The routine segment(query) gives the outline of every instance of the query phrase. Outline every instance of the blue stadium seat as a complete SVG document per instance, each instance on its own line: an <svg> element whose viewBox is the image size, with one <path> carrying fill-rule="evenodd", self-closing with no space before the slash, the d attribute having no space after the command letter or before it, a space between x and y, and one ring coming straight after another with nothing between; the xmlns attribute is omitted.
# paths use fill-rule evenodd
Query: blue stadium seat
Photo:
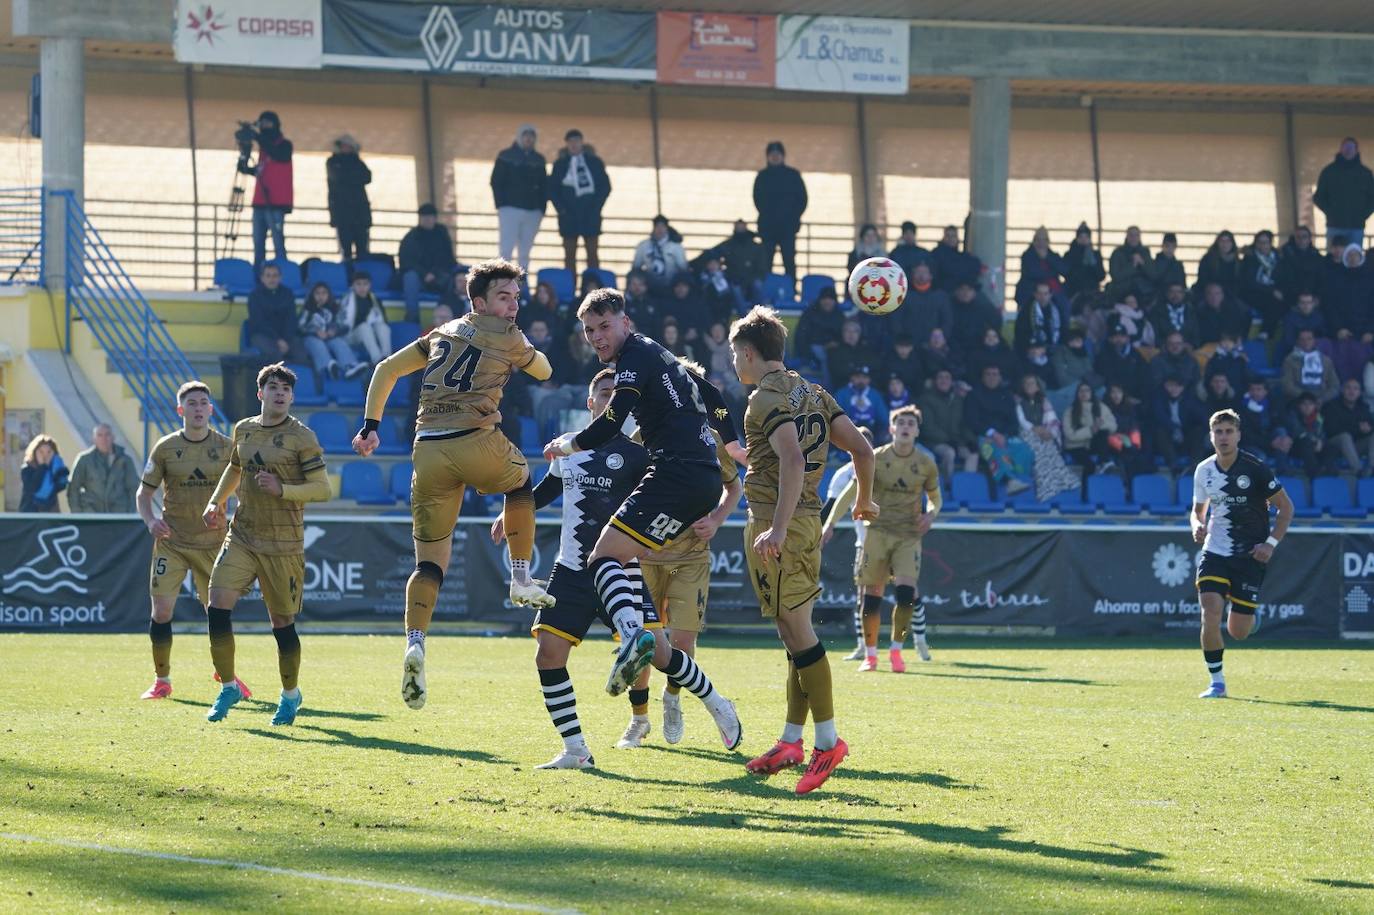
<svg viewBox="0 0 1374 915"><path fill-rule="evenodd" d="M560 303L571 303L576 295L575 279L571 271L565 268L549 267L538 270L537 283L548 283L556 293Z"/></svg>
<svg viewBox="0 0 1374 915"><path fill-rule="evenodd" d="M373 291L381 298L389 298L388 294L395 276L395 268L390 260L384 260L358 259L353 266L355 271L367 272L372 281Z"/></svg>
<svg viewBox="0 0 1374 915"><path fill-rule="evenodd" d="M1268 341L1256 339L1245 341L1244 348L1248 362L1248 369L1250 373L1265 378L1273 378L1278 376L1279 372L1271 363L1267 345Z"/></svg>
<svg viewBox="0 0 1374 915"><path fill-rule="evenodd" d="M612 271L602 268L598 268L593 271L599 278L605 288L619 288L616 275Z"/></svg>
<svg viewBox="0 0 1374 915"><path fill-rule="evenodd" d="M1374 477L1365 477L1358 480L1357 485L1357 505L1368 510L1374 510Z"/></svg>
<svg viewBox="0 0 1374 915"><path fill-rule="evenodd" d="M408 504L410 499L413 466L410 461L401 461L392 465L390 471L390 492L399 500Z"/></svg>
<svg viewBox="0 0 1374 915"><path fill-rule="evenodd" d="M407 415L384 414L379 429L380 444L374 453L383 456L396 456L410 454L412 439L407 433L409 424ZM353 428L356 430L362 426L362 417L359 415Z"/></svg>
<svg viewBox="0 0 1374 915"><path fill-rule="evenodd" d="M251 345L248 327L248 321L244 320L241 324L240 335L240 352L244 354L259 352L257 348Z"/></svg>
<svg viewBox="0 0 1374 915"><path fill-rule="evenodd" d="M835 279L829 275L815 274L808 274L801 279L801 305L804 307L814 302L818 294L825 289L835 290L836 284Z"/></svg>
<svg viewBox="0 0 1374 915"><path fill-rule="evenodd" d="M1169 477L1158 474L1141 474L1132 479L1132 496L1135 503L1144 506L1146 510L1155 515L1173 515L1183 513L1187 508L1175 499L1172 492L1173 486Z"/></svg>
<svg viewBox="0 0 1374 915"><path fill-rule="evenodd" d="M1050 504L1038 501L1035 494L1033 485L1012 496L1006 496L1005 486L998 486L998 495L1007 503L1013 512L1020 514L1043 515L1048 514L1051 509Z"/></svg>
<svg viewBox="0 0 1374 915"><path fill-rule="evenodd" d="M405 345L414 341L420 336L421 328L419 323L407 321L394 321L389 323L393 352Z"/></svg>
<svg viewBox="0 0 1374 915"><path fill-rule="evenodd" d="M342 377L338 379L325 378L323 392L328 400L340 407L362 407L365 402L365 377L357 377L350 379Z"/></svg>
<svg viewBox="0 0 1374 915"><path fill-rule="evenodd" d="M324 406L329 400L322 391L318 388L313 367L302 365L293 364L288 366L297 375L297 381L294 388L294 404L300 406Z"/></svg>
<svg viewBox="0 0 1374 915"><path fill-rule="evenodd" d="M1193 506L1193 477L1191 473L1179 475L1176 481L1177 502L1182 505L1189 507Z"/></svg>
<svg viewBox="0 0 1374 915"><path fill-rule="evenodd" d="M796 308L794 297L792 280L783 274L770 274L764 278L762 292L765 303L781 308Z"/></svg>
<svg viewBox="0 0 1374 915"><path fill-rule="evenodd" d="M351 499L362 505L393 505L396 500L383 484L382 472L377 464L367 461L349 461L342 466L340 497L347 499Z"/></svg>
<svg viewBox="0 0 1374 915"><path fill-rule="evenodd" d="M519 415L518 419L520 428L521 450L524 455L529 457L542 456L544 440L540 434L538 425L533 417Z"/></svg>
<svg viewBox="0 0 1374 915"><path fill-rule="evenodd" d="M238 258L222 258L215 261L213 285L223 288L231 296L245 296L255 288L256 281L252 265L249 261Z"/></svg>
<svg viewBox="0 0 1374 915"><path fill-rule="evenodd" d="M336 297L344 295L349 288L348 272L346 267L343 263L318 260L312 260L308 268L305 279L305 285L307 289L320 282L325 282Z"/></svg>
<svg viewBox="0 0 1374 915"><path fill-rule="evenodd" d="M1331 476L1320 476L1313 481L1313 503L1335 518L1364 518L1366 509L1356 507L1352 501L1350 488L1346 478Z"/></svg>
<svg viewBox="0 0 1374 915"><path fill-rule="evenodd" d="M275 258L266 262L264 266L269 265L277 266L281 273L281 279L282 285L291 290L297 296L302 296L305 291L300 265L295 262L284 258Z"/></svg>
<svg viewBox="0 0 1374 915"><path fill-rule="evenodd" d="M331 412L316 412L309 417L307 424L316 435L324 451L329 454L352 454L351 443L356 426L350 426L349 422L342 414Z"/></svg>
<svg viewBox="0 0 1374 915"><path fill-rule="evenodd" d="M978 512L999 512L1003 510L1003 502L990 499L988 480L984 474L977 472L957 471L951 477L951 501L957 506Z"/></svg>
<svg viewBox="0 0 1374 915"><path fill-rule="evenodd" d="M1120 476L1113 474L1092 474L1087 479L1087 501L1092 504L1101 508L1109 515L1138 515L1142 506L1127 500L1123 481Z"/></svg>
<svg viewBox="0 0 1374 915"><path fill-rule="evenodd" d="M1287 475L1277 477L1295 507L1295 517L1304 518L1319 518L1322 513L1321 509L1313 504L1309 498L1306 485L1303 479L1296 476Z"/></svg>
<svg viewBox="0 0 1374 915"><path fill-rule="evenodd" d="M1096 505L1084 501L1080 490L1076 488L1060 492L1051 497L1050 504L1059 510L1060 514L1069 515L1084 515L1095 514L1097 509Z"/></svg>

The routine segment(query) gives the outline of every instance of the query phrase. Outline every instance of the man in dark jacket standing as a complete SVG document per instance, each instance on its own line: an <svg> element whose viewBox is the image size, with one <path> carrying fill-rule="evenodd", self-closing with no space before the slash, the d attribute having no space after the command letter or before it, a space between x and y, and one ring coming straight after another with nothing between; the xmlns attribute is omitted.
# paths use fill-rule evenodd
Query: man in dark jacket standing
<svg viewBox="0 0 1374 915"><path fill-rule="evenodd" d="M565 145L559 152L550 174L548 195L558 214L559 233L563 240L566 269L577 276L576 257L579 236L585 243L588 269L599 269L598 241L601 230L601 212L611 190L611 184L603 162L590 145L585 144L582 132L572 128L565 135Z"/></svg>
<svg viewBox="0 0 1374 915"><path fill-rule="evenodd" d="M366 187L371 181L371 171L360 158L360 146L354 137L346 133L334 141L334 152L326 162L330 224L336 229L343 261L351 268L353 261L366 256L369 250L369 238L372 215Z"/></svg>
<svg viewBox="0 0 1374 915"><path fill-rule="evenodd" d="M251 137L258 143L259 155L257 163L249 164L252 139L241 145L237 171L257 178L252 202L253 220L254 269L258 271L265 260L265 245L268 232L272 234L276 259L287 258L284 239L284 217L293 209L293 144L282 135L280 119L274 111L262 111Z"/></svg>
<svg viewBox="0 0 1374 915"><path fill-rule="evenodd" d="M418 210L419 224L408 231L402 240L399 252L399 269L401 273L405 303L405 321L419 322L419 296L422 292L443 293L448 289L456 261L451 237L446 226L437 221L437 208L431 203L425 203Z"/></svg>
<svg viewBox="0 0 1374 915"><path fill-rule="evenodd" d="M1328 246L1334 238L1343 237L1347 244L1355 244L1362 248L1366 221L1374 211L1374 173L1361 162L1357 140L1347 136L1342 142L1336 158L1321 171L1312 202L1326 215Z"/></svg>
<svg viewBox="0 0 1374 915"><path fill-rule="evenodd" d="M499 222L499 256L509 260L518 259L520 266L528 272L531 249L545 211L548 195L546 160L535 148L537 133L533 125L525 124L519 128L514 142L497 156L490 179Z"/></svg>
<svg viewBox="0 0 1374 915"><path fill-rule="evenodd" d="M753 199L759 214L758 225L767 265L770 270L775 249L780 249L785 273L796 287L796 239L808 201L805 183L799 171L785 164L785 150L781 141L774 140L768 143L766 150L767 166L757 174L753 190Z"/></svg>
<svg viewBox="0 0 1374 915"><path fill-rule="evenodd" d="M93 429L91 447L79 453L72 467L68 492L68 502L72 513L118 513L131 511L139 479L133 460L123 447L115 444L111 425L101 422Z"/></svg>

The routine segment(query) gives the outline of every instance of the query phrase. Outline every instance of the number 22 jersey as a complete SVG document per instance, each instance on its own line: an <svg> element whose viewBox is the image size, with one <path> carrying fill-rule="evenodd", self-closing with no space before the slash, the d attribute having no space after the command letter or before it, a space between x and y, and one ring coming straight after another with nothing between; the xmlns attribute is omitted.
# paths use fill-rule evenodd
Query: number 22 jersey
<svg viewBox="0 0 1374 915"><path fill-rule="evenodd" d="M749 471L745 478L744 489L751 516L761 519L771 518L777 500L780 468L778 456L769 439L783 423L796 425L804 461L804 477L802 491L794 517L819 516L822 503L818 490L828 455L831 423L844 413L829 392L808 382L795 372L779 369L765 375L749 398L744 425L749 458Z"/></svg>

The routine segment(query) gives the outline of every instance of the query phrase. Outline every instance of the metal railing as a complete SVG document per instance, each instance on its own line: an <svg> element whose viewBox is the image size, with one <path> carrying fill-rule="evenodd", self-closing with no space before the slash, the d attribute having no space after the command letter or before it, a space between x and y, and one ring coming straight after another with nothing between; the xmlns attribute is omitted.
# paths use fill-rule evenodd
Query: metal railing
<svg viewBox="0 0 1374 915"><path fill-rule="evenodd" d="M0 285L36 284L42 281L42 196L38 188L0 188Z"/></svg>

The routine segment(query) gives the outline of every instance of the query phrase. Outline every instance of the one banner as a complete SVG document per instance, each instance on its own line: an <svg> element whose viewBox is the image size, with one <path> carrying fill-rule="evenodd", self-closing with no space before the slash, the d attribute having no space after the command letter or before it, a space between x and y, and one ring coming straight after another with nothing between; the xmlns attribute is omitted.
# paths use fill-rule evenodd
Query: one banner
<svg viewBox="0 0 1374 915"><path fill-rule="evenodd" d="M655 76L655 18L653 13L500 6L467 6L372 0L324 0L324 61L326 65L398 70L614 80L653 80Z"/></svg>
<svg viewBox="0 0 1374 915"><path fill-rule="evenodd" d="M173 47L176 60L184 63L307 69L321 68L322 41L321 0L177 0L173 32Z"/></svg>
<svg viewBox="0 0 1374 915"><path fill-rule="evenodd" d="M1360 533L1344 535L1341 539L1341 630L1343 635L1374 638L1374 535Z"/></svg>
<svg viewBox="0 0 1374 915"><path fill-rule="evenodd" d="M906 20L847 18L843 17L790 15L779 17L777 45L776 83L778 88L810 91L900 95L908 92L910 27Z"/></svg>
<svg viewBox="0 0 1374 915"><path fill-rule="evenodd" d="M747 86L773 88L775 80L777 24L775 16L704 12L660 12L657 16L657 77L659 83L676 84Z"/></svg>

